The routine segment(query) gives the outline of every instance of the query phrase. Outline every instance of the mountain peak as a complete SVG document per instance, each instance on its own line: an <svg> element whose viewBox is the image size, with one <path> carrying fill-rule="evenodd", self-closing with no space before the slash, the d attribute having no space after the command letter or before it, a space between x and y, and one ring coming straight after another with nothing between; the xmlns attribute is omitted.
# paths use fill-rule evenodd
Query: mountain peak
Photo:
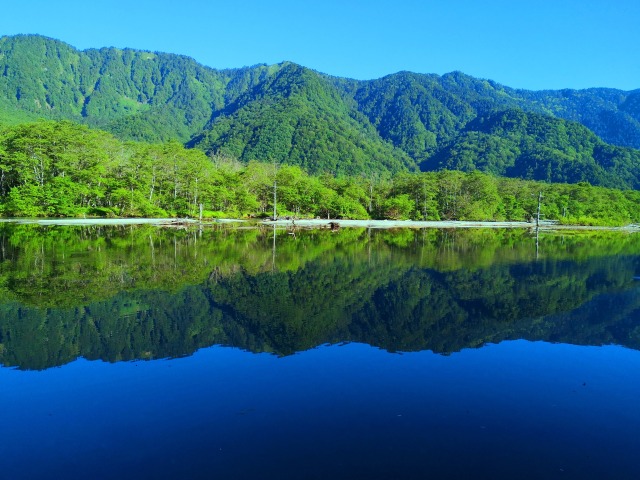
<svg viewBox="0 0 640 480"><path fill-rule="evenodd" d="M244 160L273 158L298 164L317 171L346 172L411 169L428 161L468 134L478 121L496 121L491 112L507 111L525 118L548 128L567 129L567 123L534 120L536 115L580 123L605 141L623 147L640 148L640 90L628 92L612 89L541 91L518 90L456 71L440 75L403 71L374 80L361 81L328 76L290 61L235 69L217 70L202 65L187 56L110 47L80 51L61 41L38 35L1 36L0 41L0 121L11 123L39 118L66 119L105 129L123 139L162 141L175 139L198 146L211 153L223 151ZM506 127L501 135L512 135Z"/></svg>

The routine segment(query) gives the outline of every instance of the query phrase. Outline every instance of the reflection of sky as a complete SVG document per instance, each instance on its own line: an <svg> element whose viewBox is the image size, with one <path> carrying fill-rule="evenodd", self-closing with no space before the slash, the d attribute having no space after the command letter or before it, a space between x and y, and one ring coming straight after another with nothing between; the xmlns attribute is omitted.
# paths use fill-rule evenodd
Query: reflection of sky
<svg viewBox="0 0 640 480"><path fill-rule="evenodd" d="M279 478L421 478L425 475L485 478L608 478L633 478L640 475L635 459L640 443L636 433L640 427L640 352L618 347L582 347L513 341L443 357L426 352L397 355L359 344L319 348L285 358L252 354L229 348L213 347L177 360L110 364L80 360L63 367L35 373L0 368L0 457L5 478Z"/></svg>

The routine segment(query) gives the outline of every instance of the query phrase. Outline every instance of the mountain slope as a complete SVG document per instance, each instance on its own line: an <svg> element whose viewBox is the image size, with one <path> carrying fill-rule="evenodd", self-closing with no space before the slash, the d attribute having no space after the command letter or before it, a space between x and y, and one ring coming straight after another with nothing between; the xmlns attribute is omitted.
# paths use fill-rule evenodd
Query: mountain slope
<svg viewBox="0 0 640 480"><path fill-rule="evenodd" d="M421 166L426 170L444 169L470 171L477 169L500 176L515 177L553 182L575 183L585 181L599 186L640 189L640 151L632 149L608 145L583 125L539 114L527 113L516 108L479 117L468 123L459 135Z"/></svg>
<svg viewBox="0 0 640 480"><path fill-rule="evenodd" d="M337 85L350 92L358 107L378 129L382 137L408 152L411 156L419 161L427 158L441 145L445 143L480 112L491 110L499 106L515 106L516 102L508 97L497 92L489 82L480 81L459 73L448 74L442 77L435 75L423 75L407 72L401 72L375 80L363 82L337 81Z"/></svg>
<svg viewBox="0 0 640 480"><path fill-rule="evenodd" d="M176 55L109 48L81 52L62 42L44 37L26 35L0 38L0 95L3 100L4 113L9 107L28 116L52 119L66 119L86 123L118 133L123 138L154 140L166 140L172 138L186 139L203 128L214 110L224 106L226 85L230 80L229 76L200 65L192 59Z"/></svg>
<svg viewBox="0 0 640 480"><path fill-rule="evenodd" d="M355 174L398 171L460 164L460 157L446 159L456 142L471 145L471 132L478 132L477 121L501 111L521 111L580 123L611 145L588 140L594 147L580 150L586 170L570 173L566 162L546 162L553 172L530 173L527 166L519 175L556 180L579 179L602 184L616 184L615 175L623 175L623 186L635 185L637 153L617 147L640 148L640 90L629 92L612 89L537 91L516 90L489 80L477 79L456 71L442 76L401 72L375 80L361 81L331 77L290 63L270 66L262 65L229 70L216 70L179 55L110 48L80 51L65 43L33 34L0 38L0 122L12 124L44 118L70 120L107 130L121 139L153 141L179 140L210 153L228 154L243 160L276 161L300 165L311 171ZM492 143L510 143L495 148L503 152L518 144L517 134L541 142L536 154L546 155L546 141L517 130L501 129L489 133ZM567 129L566 123L549 121L545 128L558 129L557 136ZM474 149L467 148L465 155L469 156ZM503 171L495 165L489 171Z"/></svg>
<svg viewBox="0 0 640 480"><path fill-rule="evenodd" d="M440 76L400 72L377 80L359 81L336 79L334 83L348 96L357 102L359 108L378 129L382 137L408 152L411 156L419 161L425 160L441 146L451 140L468 121L496 110L518 108L528 112L544 114L581 123L601 137L606 142L621 146L640 148L640 91L628 92L612 89L565 90L557 91L532 91L512 89L489 80L476 79L460 72L454 72Z"/></svg>
<svg viewBox="0 0 640 480"><path fill-rule="evenodd" d="M415 164L406 153L393 148L379 137L378 133L365 118L343 101L331 84L315 72L291 63L284 63L277 72L216 115L203 134L196 137L188 144L212 153L225 154L245 161L256 160L275 160L301 166L311 172L327 171L340 174L352 174L375 171L381 169L393 172L415 168Z"/></svg>

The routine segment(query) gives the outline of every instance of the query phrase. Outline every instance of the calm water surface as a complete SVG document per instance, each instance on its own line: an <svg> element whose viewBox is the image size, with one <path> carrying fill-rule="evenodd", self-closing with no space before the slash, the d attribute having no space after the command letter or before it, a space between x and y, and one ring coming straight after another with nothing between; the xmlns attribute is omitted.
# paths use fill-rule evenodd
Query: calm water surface
<svg viewBox="0 0 640 480"><path fill-rule="evenodd" d="M609 233L546 235L538 241L525 231L384 231L300 232L244 230L179 231L140 227L62 228L0 225L0 437L1 478L240 478L286 479L343 478L639 478L640 424L640 287L640 236Z"/></svg>

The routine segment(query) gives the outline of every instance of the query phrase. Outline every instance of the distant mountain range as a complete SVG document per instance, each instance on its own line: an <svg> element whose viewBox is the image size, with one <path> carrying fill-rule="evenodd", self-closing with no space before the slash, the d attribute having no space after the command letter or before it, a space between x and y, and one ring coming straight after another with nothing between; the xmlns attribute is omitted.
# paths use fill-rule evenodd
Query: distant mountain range
<svg viewBox="0 0 640 480"><path fill-rule="evenodd" d="M479 169L501 175L552 181L585 182L608 186L640 189L640 120L640 89L632 91L598 88L584 90L534 91L512 89L489 80L476 79L459 72L441 75L401 72L368 82L334 77L288 62L226 70L210 69L185 56L114 48L78 50L60 41L36 35L0 37L0 122L12 124L41 118L71 120L106 130L125 140L164 141L175 139L211 154L235 157L240 160L278 161L299 165L313 173L364 174L446 168L466 170Z"/></svg>

